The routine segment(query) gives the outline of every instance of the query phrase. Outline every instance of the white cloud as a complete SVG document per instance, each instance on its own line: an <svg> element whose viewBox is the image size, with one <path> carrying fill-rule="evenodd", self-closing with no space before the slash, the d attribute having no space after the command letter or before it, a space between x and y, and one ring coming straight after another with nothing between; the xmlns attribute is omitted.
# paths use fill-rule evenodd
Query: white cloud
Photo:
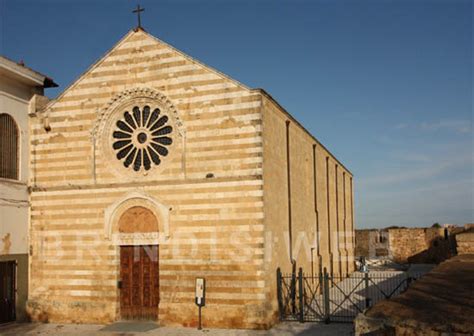
<svg viewBox="0 0 474 336"><path fill-rule="evenodd" d="M424 122L419 125L420 129L427 131L437 131L444 130L453 131L457 133L470 133L472 130L472 122L469 120L442 120L437 122Z"/></svg>
<svg viewBox="0 0 474 336"><path fill-rule="evenodd" d="M471 120L449 120L445 119L445 120L408 124L410 123L400 123L392 127L397 130L406 130L411 129L419 131L431 132L444 131L449 131L462 134L469 133L473 130Z"/></svg>
<svg viewBox="0 0 474 336"><path fill-rule="evenodd" d="M389 185L393 185L425 179L432 178L445 172L459 168L473 166L473 158L472 153L453 153L452 155L438 156L438 158L444 158L441 160L434 160L422 154L418 155L413 155L425 159L418 162L421 164L414 166L415 165L406 164L397 171L393 171L386 170L378 175L373 175L369 177L359 179L359 185L363 187L369 187L378 188L385 187Z"/></svg>

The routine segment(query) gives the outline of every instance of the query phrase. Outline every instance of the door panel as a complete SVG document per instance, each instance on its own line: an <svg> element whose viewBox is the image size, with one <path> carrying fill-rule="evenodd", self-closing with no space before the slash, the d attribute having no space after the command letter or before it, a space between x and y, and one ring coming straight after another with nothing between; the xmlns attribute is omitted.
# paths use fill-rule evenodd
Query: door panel
<svg viewBox="0 0 474 336"><path fill-rule="evenodd" d="M10 322L15 320L15 306L16 308L15 301L16 294L15 291L15 286L16 282L15 278L16 274L16 265L15 261L10 261L6 262L0 262L0 323Z"/></svg>
<svg viewBox="0 0 474 336"><path fill-rule="evenodd" d="M159 293L158 254L158 245L151 246L120 246L120 270L122 285L120 291L120 299L121 315L122 319L143 320L156 320L158 316Z"/></svg>

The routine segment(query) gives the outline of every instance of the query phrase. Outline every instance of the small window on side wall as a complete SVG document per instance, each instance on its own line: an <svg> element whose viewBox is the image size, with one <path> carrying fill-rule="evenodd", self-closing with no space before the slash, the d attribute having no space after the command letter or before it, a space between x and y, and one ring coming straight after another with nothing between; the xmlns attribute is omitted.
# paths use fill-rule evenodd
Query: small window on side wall
<svg viewBox="0 0 474 336"><path fill-rule="evenodd" d="M17 180L19 179L19 154L18 156L19 133L17 125L13 118L9 114L0 113L0 178L12 179Z"/></svg>

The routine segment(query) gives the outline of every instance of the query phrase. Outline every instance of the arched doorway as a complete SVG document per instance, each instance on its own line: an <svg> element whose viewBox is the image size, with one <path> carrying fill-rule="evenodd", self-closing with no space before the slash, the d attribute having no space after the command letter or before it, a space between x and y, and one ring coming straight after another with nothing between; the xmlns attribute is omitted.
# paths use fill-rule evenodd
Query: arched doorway
<svg viewBox="0 0 474 336"><path fill-rule="evenodd" d="M159 292L159 255L158 244L154 245L134 245L120 245L120 278L119 282L120 298L120 315L121 319L134 320L158 320ZM157 232L159 227L157 218L151 210L142 206L132 206L120 215L118 222L118 232L121 234L132 234L136 235L153 233Z"/></svg>

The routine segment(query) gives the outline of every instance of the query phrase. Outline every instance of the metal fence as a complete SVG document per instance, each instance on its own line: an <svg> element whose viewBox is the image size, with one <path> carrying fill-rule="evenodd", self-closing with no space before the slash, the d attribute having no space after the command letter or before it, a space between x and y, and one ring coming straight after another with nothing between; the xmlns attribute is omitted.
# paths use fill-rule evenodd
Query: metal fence
<svg viewBox="0 0 474 336"><path fill-rule="evenodd" d="M326 269L320 274L313 275L307 274L300 268L298 273L294 272L287 274L282 273L278 268L277 273L277 285L280 319L286 321L312 322L316 321L333 322L352 322L356 315L381 300L390 298L401 293L406 290L412 281L422 274L410 274L402 271L384 272L355 272L347 276L329 275Z"/></svg>

